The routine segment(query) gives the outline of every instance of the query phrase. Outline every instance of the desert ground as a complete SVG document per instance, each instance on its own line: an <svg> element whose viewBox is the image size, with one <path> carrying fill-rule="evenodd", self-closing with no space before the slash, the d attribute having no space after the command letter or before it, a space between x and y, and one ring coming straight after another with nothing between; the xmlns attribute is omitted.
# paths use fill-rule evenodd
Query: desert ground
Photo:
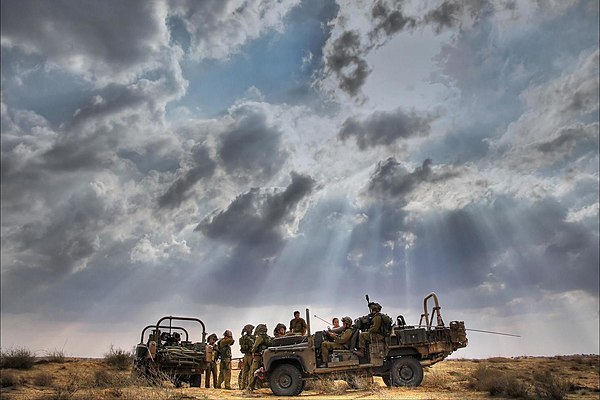
<svg viewBox="0 0 600 400"><path fill-rule="evenodd" d="M321 380L308 383L305 391L295 398L315 400L358 399L505 399L513 398L538 399L600 399L600 375L598 355L573 355L550 357L528 357L477 359L456 359L446 360L426 369L422 385L417 388L387 388L381 378L367 379L359 383L359 389L350 389L346 382ZM6 368L1 369L2 384L0 398L8 400L26 399L37 400L123 399L128 400L155 399L251 399L276 398L268 388L259 389L250 394L237 389L238 370L234 370L232 376L233 390L226 390L184 387L176 388L169 382L149 384L133 377L130 368L119 369L110 365L103 359L64 358L59 361L38 358L32 367L26 370Z"/></svg>

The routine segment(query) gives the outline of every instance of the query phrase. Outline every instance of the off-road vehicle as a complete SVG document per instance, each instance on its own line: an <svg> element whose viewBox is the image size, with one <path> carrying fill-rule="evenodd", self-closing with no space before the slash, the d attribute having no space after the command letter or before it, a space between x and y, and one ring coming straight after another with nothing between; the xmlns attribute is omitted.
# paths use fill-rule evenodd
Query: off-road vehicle
<svg viewBox="0 0 600 400"><path fill-rule="evenodd" d="M308 336L291 336L273 339L273 345L264 351L263 360L270 387L274 394L284 396L294 396L303 391L306 380L321 377L327 377L346 380L352 385L357 376L366 377L381 376L386 386L419 386L423 378L423 367L432 365L442 360L456 350L468 346L464 321L453 321L445 327L441 314L438 299L435 293L430 293L423 301L424 310L418 326L407 326L401 314L384 340L375 340L371 342L364 356L360 358L351 351L356 347L359 333L368 329L368 316L356 319L353 326L354 332L348 350L334 350L325 366L319 366L321 344L327 337L326 331L320 331L310 335L310 317L308 308L306 312ZM435 304L430 315L428 311L428 302L432 298Z"/></svg>
<svg viewBox="0 0 600 400"><path fill-rule="evenodd" d="M142 330L140 342L136 347L134 358L134 372L140 375L151 378L169 378L178 386L183 382L187 382L192 387L200 387L202 374L208 369L209 363L213 356L211 347L206 344L206 332L205 325L199 318L168 316L164 316L154 325L148 325ZM201 331L195 329L196 337L202 336L200 342L191 342L187 328L173 325L173 321L189 321L196 322L201 326ZM146 333L151 330L146 341L144 340Z"/></svg>

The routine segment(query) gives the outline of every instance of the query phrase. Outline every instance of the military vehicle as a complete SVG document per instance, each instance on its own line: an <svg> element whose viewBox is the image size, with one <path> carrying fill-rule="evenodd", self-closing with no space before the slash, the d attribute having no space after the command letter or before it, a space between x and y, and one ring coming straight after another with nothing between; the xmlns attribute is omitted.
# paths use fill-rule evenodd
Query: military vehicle
<svg viewBox="0 0 600 400"><path fill-rule="evenodd" d="M263 362L270 388L275 395L286 396L294 396L301 393L307 380L322 377L347 380L351 385L355 378L361 376L366 377L381 376L386 386L419 386L423 378L423 367L430 366L444 359L456 350L467 346L466 328L463 321L452 321L447 327L443 321L437 295L431 292L423 301L424 310L418 326L407 326L402 315L398 316L385 339L371 342L363 357L359 357L352 351L356 346L360 331L367 331L369 324L369 315L355 320L353 325L354 333L348 350L333 350L326 365L319 365L321 357L320 351L321 345L328 335L323 330L310 335L310 317L308 308L306 312L308 336L291 336L273 339L273 345L263 352ZM435 304L430 315L428 308L428 303L432 298Z"/></svg>
<svg viewBox="0 0 600 400"><path fill-rule="evenodd" d="M207 345L205 324L199 318L169 316L164 316L154 325L148 325L142 330L140 342L135 348L133 371L142 376L155 379L164 377L172 380L179 387L182 382L186 382L192 387L200 387L202 374L208 369L209 363L213 356L211 347ZM192 343L187 329L181 326L174 326L172 321L188 321L197 322L201 327L201 341ZM149 329L152 329L146 341L143 340ZM185 340L180 340L183 333Z"/></svg>

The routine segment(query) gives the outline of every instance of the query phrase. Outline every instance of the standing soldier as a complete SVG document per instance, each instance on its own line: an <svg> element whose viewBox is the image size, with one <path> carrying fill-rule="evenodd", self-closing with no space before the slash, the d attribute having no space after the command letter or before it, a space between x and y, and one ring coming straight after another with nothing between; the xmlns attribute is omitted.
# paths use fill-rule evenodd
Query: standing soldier
<svg viewBox="0 0 600 400"><path fill-rule="evenodd" d="M384 340L383 327L383 320L380 312L382 308L380 304L372 302L369 305L371 325L369 329L365 332L360 333L358 343L358 349L353 353L360 357L364 357L367 344L372 342L376 338Z"/></svg>
<svg viewBox="0 0 600 400"><path fill-rule="evenodd" d="M238 385L240 389L245 389L250 379L250 376L252 364L252 350L254 343L254 337L252 333L254 326L250 324L246 324L241 333L240 342L240 349L243 354L242 366L238 380Z"/></svg>
<svg viewBox="0 0 600 400"><path fill-rule="evenodd" d="M223 338L220 339L217 345L219 350L219 354L221 359L220 364L220 368L218 380L216 388L221 388L221 384L224 382L226 390L231 390L231 355L232 357L231 349L231 345L235 342L232 335L232 331L226 330L223 334Z"/></svg>
<svg viewBox="0 0 600 400"><path fill-rule="evenodd" d="M290 332L295 335L299 335L303 336L305 335L307 330L307 326L306 321L302 318L300 316L300 312L298 311L294 311L294 317L295 318L290 321L289 329L290 327Z"/></svg>
<svg viewBox="0 0 600 400"><path fill-rule="evenodd" d="M271 337L267 333L267 326L264 324L259 324L256 328L254 333L255 337L254 344L252 349L253 359L250 378L248 385L247 390L252 391L256 383L257 377L255 374L261 367L263 363L262 360L262 354L264 350L270 346L272 341Z"/></svg>
<svg viewBox="0 0 600 400"><path fill-rule="evenodd" d="M216 362L218 358L218 350L216 346L216 343L218 339L217 334L213 333L207 337L208 342L207 346L209 346L212 350L212 357L207 370L205 374L205 388L210 388L210 378L212 373L213 383L213 387L217 387L217 366Z"/></svg>
<svg viewBox="0 0 600 400"><path fill-rule="evenodd" d="M351 327L352 323L352 319L349 317L342 318L343 326L343 331L339 334L333 331L328 331L328 335L335 340L332 342L324 341L321 346L321 353L323 366L325 366L328 361L328 358L330 350L339 349L349 349L349 345L353 334L353 330Z"/></svg>

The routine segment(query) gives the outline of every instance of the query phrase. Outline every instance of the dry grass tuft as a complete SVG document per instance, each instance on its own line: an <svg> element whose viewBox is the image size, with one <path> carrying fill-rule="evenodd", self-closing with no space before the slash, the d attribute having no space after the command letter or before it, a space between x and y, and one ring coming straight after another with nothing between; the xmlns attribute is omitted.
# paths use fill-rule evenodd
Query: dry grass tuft
<svg viewBox="0 0 600 400"><path fill-rule="evenodd" d="M66 361L66 357L63 350L58 350L56 349L52 351L47 351L46 354L45 358L46 358L48 362L55 363L65 363Z"/></svg>
<svg viewBox="0 0 600 400"><path fill-rule="evenodd" d="M51 387L54 381L54 378L50 373L46 372L40 372L33 376L33 384L40 387Z"/></svg>
<svg viewBox="0 0 600 400"><path fill-rule="evenodd" d="M50 400L71 400L75 395L77 391L81 389L80 380L81 382L80 376L75 374L71 374L65 382L58 383L53 386L53 392L51 395Z"/></svg>
<svg viewBox="0 0 600 400"><path fill-rule="evenodd" d="M15 387L20 385L24 383L22 378L11 371L2 371L0 374L0 387L4 388L9 387Z"/></svg>
<svg viewBox="0 0 600 400"><path fill-rule="evenodd" d="M505 395L512 398L528 398L530 391L530 385L519 378L517 374L513 372L507 372L501 371L486 364L480 364L475 370L472 375L473 379L469 386L475 390L487 392L492 396L499 395Z"/></svg>
<svg viewBox="0 0 600 400"><path fill-rule="evenodd" d="M23 370L31 369L35 363L35 354L29 350L25 348L18 348L0 352L0 368L22 369Z"/></svg>
<svg viewBox="0 0 600 400"><path fill-rule="evenodd" d="M535 373L533 376L535 392L540 399L561 400L565 399L568 392L572 389L573 385L572 382L549 371Z"/></svg>
<svg viewBox="0 0 600 400"><path fill-rule="evenodd" d="M133 362L133 353L120 349L116 349L111 345L108 353L105 354L104 359L105 363L119 370L126 370L130 368Z"/></svg>
<svg viewBox="0 0 600 400"><path fill-rule="evenodd" d="M441 371L432 370L432 371L427 372L424 376L423 386L432 388L437 389L445 390L450 389L452 380L449 374L445 373Z"/></svg>

